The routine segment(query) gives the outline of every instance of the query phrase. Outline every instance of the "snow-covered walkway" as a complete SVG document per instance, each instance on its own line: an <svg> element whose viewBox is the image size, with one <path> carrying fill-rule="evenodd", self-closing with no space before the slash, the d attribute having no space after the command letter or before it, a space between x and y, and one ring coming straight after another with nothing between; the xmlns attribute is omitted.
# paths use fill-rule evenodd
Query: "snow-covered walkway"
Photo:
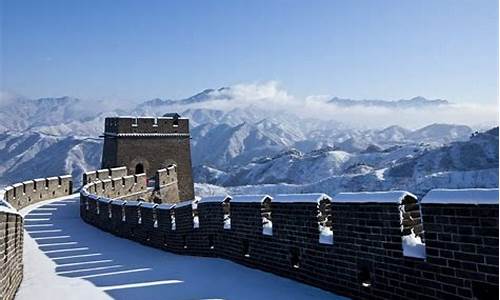
<svg viewBox="0 0 500 300"><path fill-rule="evenodd" d="M15 299L149 299L167 299L171 300L206 299L343 299L325 291L284 278L249 268L221 259L176 255L113 236L83 222L79 216L79 195L73 195L68 197L45 201L26 208L21 211L25 218L24 279Z"/></svg>

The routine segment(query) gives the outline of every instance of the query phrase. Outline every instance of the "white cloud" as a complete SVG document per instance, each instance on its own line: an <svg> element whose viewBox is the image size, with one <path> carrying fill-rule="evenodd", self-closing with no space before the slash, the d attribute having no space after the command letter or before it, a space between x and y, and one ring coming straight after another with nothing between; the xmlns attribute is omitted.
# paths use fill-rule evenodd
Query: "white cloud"
<svg viewBox="0 0 500 300"><path fill-rule="evenodd" d="M327 102L334 96L326 95L316 95L300 99L291 95L275 81L262 83L242 84L234 85L228 88L213 91L209 93L210 100L195 104L188 107L219 109L227 111L236 108L240 108L248 106L255 106L269 111L294 113L301 116L342 122L355 127L377 128L386 127L392 125L398 125L408 128L416 128L435 123L442 123L463 124L475 127L489 127L498 125L498 107L493 105L455 104L437 107L413 108L394 108L367 106L340 107Z"/></svg>

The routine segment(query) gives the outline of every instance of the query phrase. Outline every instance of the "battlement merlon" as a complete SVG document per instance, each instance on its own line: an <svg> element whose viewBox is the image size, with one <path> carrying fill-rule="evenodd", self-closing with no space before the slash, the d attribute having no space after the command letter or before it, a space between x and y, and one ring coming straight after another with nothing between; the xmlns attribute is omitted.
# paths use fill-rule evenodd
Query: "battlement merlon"
<svg viewBox="0 0 500 300"><path fill-rule="evenodd" d="M116 135L133 136L136 134L141 134L145 136L150 135L152 136L170 134L173 136L184 136L189 137L189 119L180 117L123 117L109 117L105 119L105 130L104 135L111 136Z"/></svg>

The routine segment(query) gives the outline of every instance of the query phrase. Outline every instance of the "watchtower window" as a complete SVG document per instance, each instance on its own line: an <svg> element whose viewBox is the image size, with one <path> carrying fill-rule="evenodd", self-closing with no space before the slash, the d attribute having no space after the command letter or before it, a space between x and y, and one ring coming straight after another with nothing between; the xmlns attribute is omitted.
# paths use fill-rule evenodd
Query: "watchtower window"
<svg viewBox="0 0 500 300"><path fill-rule="evenodd" d="M99 215L100 213L100 209L99 200L96 200L96 214Z"/></svg>
<svg viewBox="0 0 500 300"><path fill-rule="evenodd" d="M333 244L333 233L332 229L333 225L331 204L331 200L327 198L323 198L325 199L320 200L318 204L318 219L319 235L320 233L319 239L319 243L326 244Z"/></svg>
<svg viewBox="0 0 500 300"><path fill-rule="evenodd" d="M262 227L262 233L265 235L271 235L273 234L272 230L272 226L271 209L271 198L267 198L262 201L261 207Z"/></svg>
<svg viewBox="0 0 500 300"><path fill-rule="evenodd" d="M85 198L85 208L87 212L89 209L89 202L88 198Z"/></svg>
<svg viewBox="0 0 500 300"><path fill-rule="evenodd" d="M134 118L133 120L132 127L138 127L138 118Z"/></svg>
<svg viewBox="0 0 500 300"><path fill-rule="evenodd" d="M178 117L174 117L173 122L173 127L179 127L179 121Z"/></svg>
<svg viewBox="0 0 500 300"><path fill-rule="evenodd" d="M231 224L230 205L230 198L226 198L222 203L223 209L223 228L226 229L231 229Z"/></svg>
<svg viewBox="0 0 500 300"><path fill-rule="evenodd" d="M125 222L126 220L126 213L125 204L123 204L121 208L122 216L122 222Z"/></svg>
<svg viewBox="0 0 500 300"><path fill-rule="evenodd" d="M143 174L144 172L144 165L140 163L138 163L135 167L135 174Z"/></svg>
<svg viewBox="0 0 500 300"><path fill-rule="evenodd" d="M158 120L159 119L155 118L153 120L153 127L158 127Z"/></svg>

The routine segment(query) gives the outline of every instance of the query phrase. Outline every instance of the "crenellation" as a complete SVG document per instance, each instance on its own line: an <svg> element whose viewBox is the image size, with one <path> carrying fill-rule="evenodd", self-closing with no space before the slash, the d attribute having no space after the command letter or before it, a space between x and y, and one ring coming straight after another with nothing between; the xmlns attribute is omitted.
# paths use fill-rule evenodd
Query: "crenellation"
<svg viewBox="0 0 500 300"><path fill-rule="evenodd" d="M147 245L183 254L220 257L287 277L359 299L371 298L378 299L412 297L437 299L445 295L465 299L487 290L498 291L498 283L493 279L498 279L498 206L468 205L460 208L447 204L422 206L423 218L422 223L426 236L427 259L422 259L404 256L402 238L411 224L404 223L405 213L414 218L420 215L410 213L416 209L416 201L388 202L381 203L367 202L331 202L332 231L334 238L332 244L320 244L319 239L319 207L318 203L284 202L271 202L272 235L265 235L262 231L262 202L240 201L230 202L231 229L224 230L223 196L216 201L200 201L195 208L199 217L199 228L193 227L193 206L190 202L175 206L171 204L161 204L127 205L127 220L108 230ZM491 216L489 220L472 224L468 222L457 221L457 211L468 209L471 215L484 214ZM456 233L446 233L444 227L453 225L457 227ZM412 206L402 212L401 205ZM429 215L429 212L437 213L450 215ZM472 228L468 232L457 228ZM137 220L139 214L142 220L140 224ZM452 245L458 242L461 246L457 247ZM481 291L473 286L482 286ZM489 245L485 246L483 241L488 241ZM480 239L470 239L474 235ZM491 237L496 241L490 243Z"/></svg>
<svg viewBox="0 0 500 300"><path fill-rule="evenodd" d="M189 133L189 121L187 118L157 117L112 117L105 119L105 133L117 134L128 133Z"/></svg>
<svg viewBox="0 0 500 300"><path fill-rule="evenodd" d="M71 177L63 176L58 177L40 178L19 183L17 183L5 188L4 199L17 209L20 209L32 203L35 203L39 201L68 195L72 193L72 182Z"/></svg>

